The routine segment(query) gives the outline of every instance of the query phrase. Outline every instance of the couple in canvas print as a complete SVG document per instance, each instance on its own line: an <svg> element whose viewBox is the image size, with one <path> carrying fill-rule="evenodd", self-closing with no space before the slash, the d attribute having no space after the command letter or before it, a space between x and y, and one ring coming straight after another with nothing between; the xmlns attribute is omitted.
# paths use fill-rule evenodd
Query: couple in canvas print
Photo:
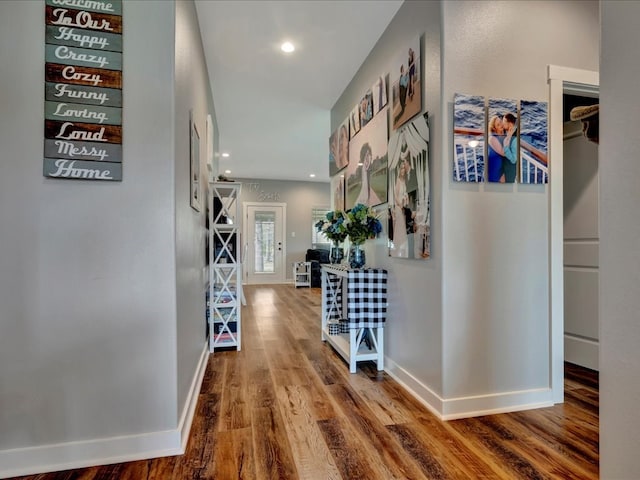
<svg viewBox="0 0 640 480"><path fill-rule="evenodd" d="M492 116L489 122L488 161L487 176L489 182L510 183L514 183L516 178L517 166L517 118L511 113L507 113L501 116L499 115Z"/></svg>

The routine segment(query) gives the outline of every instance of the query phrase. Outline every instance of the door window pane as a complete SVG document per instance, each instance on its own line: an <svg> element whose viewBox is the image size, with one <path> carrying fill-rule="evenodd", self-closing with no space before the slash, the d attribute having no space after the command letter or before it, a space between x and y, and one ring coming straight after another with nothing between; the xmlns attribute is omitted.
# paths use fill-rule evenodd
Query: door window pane
<svg viewBox="0 0 640 480"><path fill-rule="evenodd" d="M275 212L271 211L255 211L255 223L254 227L255 235L254 241L255 255L254 269L255 273L274 273L275 269L274 261L275 253Z"/></svg>

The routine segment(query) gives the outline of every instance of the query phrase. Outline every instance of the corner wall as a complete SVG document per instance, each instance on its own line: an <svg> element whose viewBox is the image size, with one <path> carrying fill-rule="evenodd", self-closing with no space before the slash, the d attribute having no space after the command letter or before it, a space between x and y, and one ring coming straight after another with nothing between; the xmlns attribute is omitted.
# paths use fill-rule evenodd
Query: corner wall
<svg viewBox="0 0 640 480"><path fill-rule="evenodd" d="M192 335L191 326L201 321L178 304L175 293L194 288L205 260L188 253L189 261L175 258L187 250L184 238L176 239L177 210L189 201L177 187L176 170L185 171L174 140L175 74L174 66L176 5L174 1L127 1L123 3L125 21L123 67L124 85L123 182L105 182L49 179L42 176L42 137L44 94L44 1L0 1L0 43L17 47L0 50L1 71L0 142L3 160L0 164L0 424L0 477L175 454L182 448L179 413L183 411L204 343L204 326ZM197 235L198 219L190 225L187 233ZM192 277L186 279L178 272L196 270Z"/></svg>
<svg viewBox="0 0 640 480"><path fill-rule="evenodd" d="M591 70L598 70L598 3L587 1L563 2L476 2L443 2L443 108L445 117L443 171L444 260L443 359L444 395L447 399L446 412L453 416L462 411L472 412L522 408L550 402L549 354L548 186L538 186L453 183L452 179L452 151L453 95L457 92L492 97L548 101L547 65L552 64Z"/></svg>
<svg viewBox="0 0 640 480"><path fill-rule="evenodd" d="M639 141L636 118L640 107L637 83L640 72L640 50L636 47L640 38L636 20L640 17L640 3L604 0L601 5L600 132L599 154L600 158L600 329L600 474L602 479L623 479L638 478L638 446L640 442L640 418L637 413L640 400L640 383L638 375L640 332L638 287L640 283L640 217L638 186L640 182L640 164L638 160Z"/></svg>
<svg viewBox="0 0 640 480"><path fill-rule="evenodd" d="M188 409L194 406L188 403L196 401L200 383L208 354L206 336L206 304L205 293L208 280L205 265L205 224L207 205L208 172L207 167L207 114L211 115L215 123L215 115L208 73L204 55L195 5L192 0L171 2L175 5L175 92L173 125L175 142L174 168L175 190L174 206L176 223L175 233L176 249L175 253L176 269L176 330L178 401L177 411L183 432L187 434L190 420ZM190 110L197 129L200 141L199 212L190 206L191 187L190 174ZM214 138L214 145L217 146L217 138ZM214 122L216 136L218 129Z"/></svg>

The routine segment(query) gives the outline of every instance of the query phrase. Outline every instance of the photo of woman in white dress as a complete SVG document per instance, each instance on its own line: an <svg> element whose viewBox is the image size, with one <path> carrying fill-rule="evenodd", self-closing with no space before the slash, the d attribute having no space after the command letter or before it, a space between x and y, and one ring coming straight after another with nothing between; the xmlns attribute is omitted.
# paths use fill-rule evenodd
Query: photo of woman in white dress
<svg viewBox="0 0 640 480"><path fill-rule="evenodd" d="M429 163L428 147L429 137L428 114L424 114L396 131L389 140L388 150L389 162L389 224L388 229L389 245L389 256L399 258L425 260L430 259L430 208Z"/></svg>
<svg viewBox="0 0 640 480"><path fill-rule="evenodd" d="M394 197L393 220L393 244L398 257L408 257L408 241L405 212L405 208L408 208L409 201L406 186L408 162L404 159L398 163L397 170L397 176L393 192Z"/></svg>

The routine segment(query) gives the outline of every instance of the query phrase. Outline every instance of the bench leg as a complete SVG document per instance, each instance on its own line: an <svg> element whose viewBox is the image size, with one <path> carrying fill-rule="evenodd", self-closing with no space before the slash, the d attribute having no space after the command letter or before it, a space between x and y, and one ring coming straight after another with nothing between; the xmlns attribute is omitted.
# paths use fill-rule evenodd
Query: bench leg
<svg viewBox="0 0 640 480"><path fill-rule="evenodd" d="M356 373L356 358L358 347L356 340L357 338L357 329L351 328L349 331L350 338L349 345L350 352L349 359L349 369L350 373Z"/></svg>
<svg viewBox="0 0 640 480"><path fill-rule="evenodd" d="M377 332L377 352L378 356L377 361L377 370L380 371L384 370L384 329L385 328L381 327L376 328Z"/></svg>

